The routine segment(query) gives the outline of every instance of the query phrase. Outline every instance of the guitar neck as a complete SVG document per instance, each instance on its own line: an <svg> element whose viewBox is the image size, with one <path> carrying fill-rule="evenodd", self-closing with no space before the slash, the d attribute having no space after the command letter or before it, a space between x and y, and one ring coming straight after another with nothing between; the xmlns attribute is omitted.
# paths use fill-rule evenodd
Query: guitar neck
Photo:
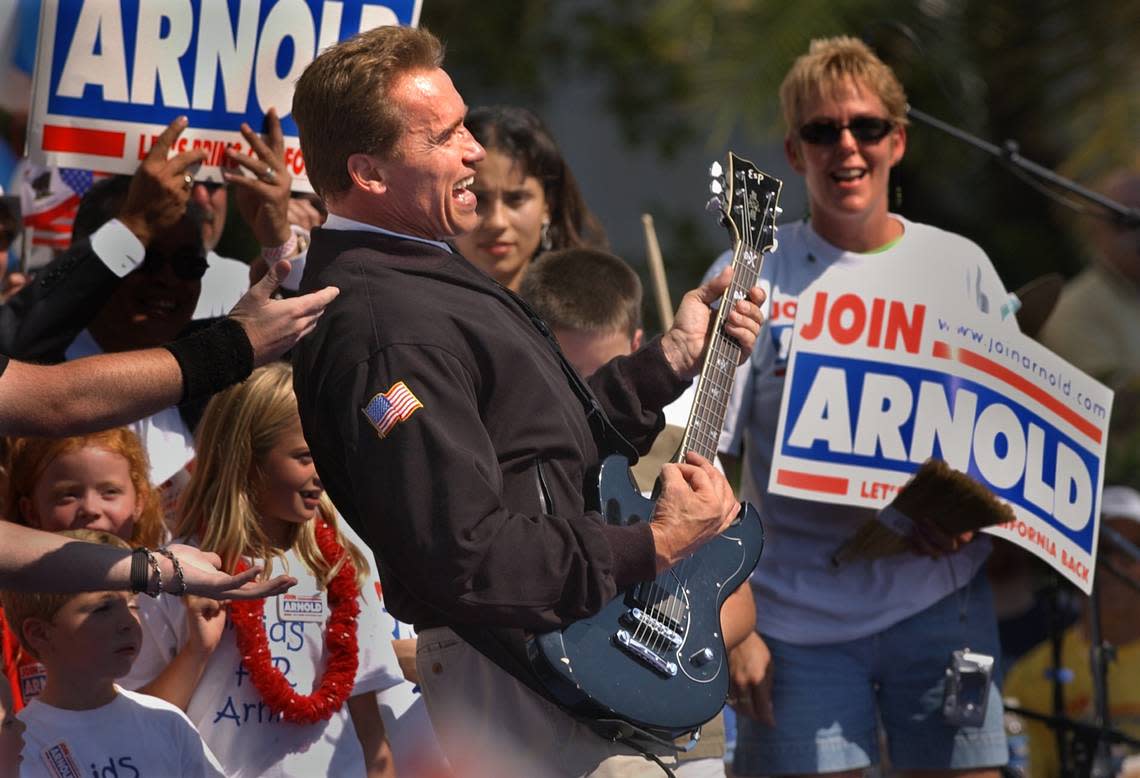
<svg viewBox="0 0 1140 778"><path fill-rule="evenodd" d="M741 346L724 332L725 321L737 301L747 298L748 290L758 282L765 253L775 248L775 219L782 182L757 170L754 164L729 152L727 160L727 173L715 162L710 171L714 179L709 189L715 195L708 205L719 207L723 222L733 237L733 273L730 284L721 299L689 418L678 455L679 462L690 450L712 461L716 453L741 353Z"/></svg>
<svg viewBox="0 0 1140 778"><path fill-rule="evenodd" d="M689 419L679 452L678 461L683 461L684 455L690 451L697 453L711 461L716 454L741 353L740 345L724 332L725 319L737 300L744 298L758 277L763 256L750 248L738 244L733 262L734 272L730 285L721 300L717 313L716 324L711 335L703 368L699 378Z"/></svg>

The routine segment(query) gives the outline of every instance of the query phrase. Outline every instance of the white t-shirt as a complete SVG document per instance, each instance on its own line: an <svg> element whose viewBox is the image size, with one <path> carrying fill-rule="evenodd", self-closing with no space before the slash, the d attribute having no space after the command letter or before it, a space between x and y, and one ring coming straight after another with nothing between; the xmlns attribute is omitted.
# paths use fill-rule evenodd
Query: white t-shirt
<svg viewBox="0 0 1140 778"><path fill-rule="evenodd" d="M24 778L59 778L63 776L117 776L121 778L139 778L143 776L181 776L188 778L224 775L220 765L185 714L165 700L116 688L117 694L113 701L99 708L79 711L60 709L34 699L17 716L27 725L20 775Z"/></svg>
<svg viewBox="0 0 1140 778"><path fill-rule="evenodd" d="M201 287L196 307L191 319L198 320L226 315L249 288L249 265L238 260L220 256L211 250L207 255L207 269L201 280Z"/></svg>
<svg viewBox="0 0 1140 778"><path fill-rule="evenodd" d="M269 776L364 775L363 753L346 705L328 720L309 725L284 722L269 712L242 665L232 624L227 624L225 634L209 661L186 710L229 776ZM324 666L325 627L329 614L327 593L319 589L315 578L293 550L285 554L285 571L299 581L286 595L310 596L320 603L319 622L284 620L279 613L284 595L266 599L264 609L267 634L274 663L303 695L311 693ZM391 688L403 680L391 643L394 622L380 607L375 560L342 521L340 529L367 556L372 572L361 590L361 609L357 624L359 660L352 696ZM141 598L140 613L144 636L142 649L124 685L137 688L154 679L187 640L186 612L179 598L161 596L157 599ZM273 575L281 573L279 563L274 565Z"/></svg>
<svg viewBox="0 0 1140 778"><path fill-rule="evenodd" d="M741 496L759 508L765 531L765 549L752 578L757 606L757 628L762 634L799 645L842 642L873 634L923 610L974 578L991 548L986 538L974 542L958 553L937 560L913 554L902 554L874 561L851 561L836 569L829 563L833 552L864 522L875 514L870 510L797 499L766 493L798 296L823 273L859 272L888 266L891 273L914 274L944 302L974 309L1000 323L1008 295L987 256L977 245L958 235L893 216L904 225L904 235L885 251L866 254L846 252L826 242L805 222L780 227L778 250L764 259L760 285L768 296L764 304L765 321L751 359L738 372L719 449L737 457L745 444ZM730 252L720 257L705 277L713 275L732 259ZM1001 326L1017 327L1011 315Z"/></svg>

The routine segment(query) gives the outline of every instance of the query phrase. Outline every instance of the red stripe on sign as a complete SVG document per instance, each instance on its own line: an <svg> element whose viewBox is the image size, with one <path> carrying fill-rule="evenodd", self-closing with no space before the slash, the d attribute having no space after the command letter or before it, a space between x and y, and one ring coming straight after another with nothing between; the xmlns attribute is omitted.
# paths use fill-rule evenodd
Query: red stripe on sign
<svg viewBox="0 0 1140 778"><path fill-rule="evenodd" d="M48 125L44 127L43 151L68 152L113 157L122 157L125 147L126 133L120 132L61 126Z"/></svg>
<svg viewBox="0 0 1140 778"><path fill-rule="evenodd" d="M1102 437L1101 430L1050 394L1025 378L981 355L964 348L958 348L958 361L995 377L1012 386L1049 409L1099 444Z"/></svg>
<svg viewBox="0 0 1140 778"><path fill-rule="evenodd" d="M939 358L948 359L952 358L951 350L948 344L943 341L935 341L933 344L932 353L934 357Z"/></svg>
<svg viewBox="0 0 1140 778"><path fill-rule="evenodd" d="M795 488L840 495L846 494L848 489L848 480L844 478L825 476L809 473L781 469L777 471L777 482L784 486Z"/></svg>

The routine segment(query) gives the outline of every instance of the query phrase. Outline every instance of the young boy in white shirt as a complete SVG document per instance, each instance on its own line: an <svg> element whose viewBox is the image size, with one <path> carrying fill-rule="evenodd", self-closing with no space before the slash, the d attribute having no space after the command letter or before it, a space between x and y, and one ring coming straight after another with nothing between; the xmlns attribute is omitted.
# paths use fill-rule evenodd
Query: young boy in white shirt
<svg viewBox="0 0 1140 778"><path fill-rule="evenodd" d="M21 776L113 775L119 778L138 778L143 775L222 776L221 768L183 712L165 701L121 689L114 682L129 671L142 642L142 635L136 613L135 594L111 591L74 594L47 594L7 591L2 594L5 616L24 648L38 658L48 670L45 689L17 715L27 725ZM127 545L119 539L101 531L79 530L62 534L110 545Z"/></svg>

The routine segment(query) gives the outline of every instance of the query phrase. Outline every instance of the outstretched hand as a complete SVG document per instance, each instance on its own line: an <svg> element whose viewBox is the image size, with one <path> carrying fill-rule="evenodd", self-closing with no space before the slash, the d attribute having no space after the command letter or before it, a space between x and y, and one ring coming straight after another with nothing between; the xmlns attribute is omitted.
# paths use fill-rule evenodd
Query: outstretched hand
<svg viewBox="0 0 1140 778"><path fill-rule="evenodd" d="M290 576L280 576L268 581L256 580L261 571L261 567L255 567L233 576L221 570L221 559L217 554L206 552L192 546L173 543L168 548L182 564L187 594L220 600L241 599L258 599L276 595L286 591L298 582Z"/></svg>
<svg viewBox="0 0 1140 778"><path fill-rule="evenodd" d="M281 356L313 329L326 308L339 293L337 287L328 287L302 296L280 300L271 298L273 293L290 272L290 261L278 260L269 270L236 304L229 315L243 326L253 348L255 365L262 365Z"/></svg>
<svg viewBox="0 0 1140 778"><path fill-rule="evenodd" d="M662 347L668 364L680 378L693 379L700 371L704 354L708 344L710 324L715 315L709 305L720 299L731 282L732 270L731 266L705 284L685 294L679 307L672 326L662 337ZM763 320L761 309L766 294L758 287L753 287L746 298L737 300L725 320L725 334L733 338L741 347L741 364L750 356Z"/></svg>

